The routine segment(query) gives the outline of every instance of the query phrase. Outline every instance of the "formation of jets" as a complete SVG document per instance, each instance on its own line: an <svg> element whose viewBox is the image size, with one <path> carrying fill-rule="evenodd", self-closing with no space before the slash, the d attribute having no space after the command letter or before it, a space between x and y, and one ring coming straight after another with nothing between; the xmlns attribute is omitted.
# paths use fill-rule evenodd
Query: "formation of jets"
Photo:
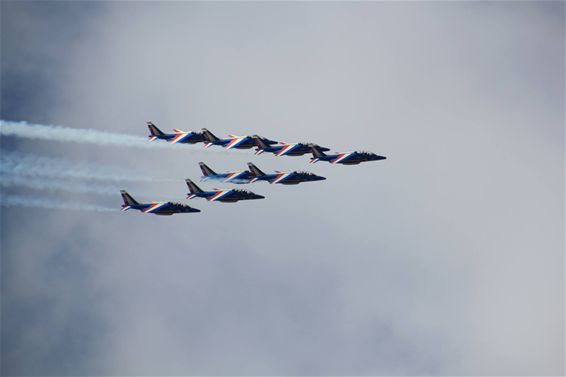
<svg viewBox="0 0 566 377"><path fill-rule="evenodd" d="M219 138L204 127L201 132L185 131L174 129L172 133L164 133L151 122L146 122L150 132L149 141L164 140L172 144L180 143L191 144L203 143L204 147L219 146L227 150L232 149L250 149L255 148L255 154L271 153L277 156L301 156L307 154L312 154L310 163L325 161L332 164L355 165L365 162L383 160L387 158L371 152L361 151L355 151L344 153L326 153L331 149L312 143L288 143L275 141L258 135L244 136L228 135L228 138ZM326 178L309 172L299 171L265 173L252 163L248 162L248 169L244 170L219 173L214 171L203 162L198 162L202 172L201 181L215 180L226 183L241 184L248 184L260 181L265 181L271 184L296 185L301 183L326 180ZM203 198L210 202L216 201L227 203L233 203L243 200L265 199L265 197L247 190L235 189L213 189L209 191L202 190L190 179L185 179L189 192L186 199ZM158 215L169 215L180 213L200 212L200 210L181 203L173 202L161 202L139 203L130 195L122 189L121 194L123 200L122 211L135 209L145 213L152 213Z"/></svg>
<svg viewBox="0 0 566 377"><path fill-rule="evenodd" d="M248 162L248 166L249 170L236 171L220 173L216 173L203 162L199 162L199 165L202 171L201 181L216 180L226 183L245 184L261 181L266 181L273 184L281 184L292 185L307 182L324 180L327 178L308 172L299 171L285 172L277 171L271 174L266 174L251 162Z"/></svg>

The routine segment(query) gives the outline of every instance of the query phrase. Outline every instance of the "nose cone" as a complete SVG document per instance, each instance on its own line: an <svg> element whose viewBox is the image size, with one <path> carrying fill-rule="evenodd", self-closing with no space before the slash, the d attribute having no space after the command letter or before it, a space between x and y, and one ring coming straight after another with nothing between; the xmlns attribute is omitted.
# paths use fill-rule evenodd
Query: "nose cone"
<svg viewBox="0 0 566 377"><path fill-rule="evenodd" d="M374 158L374 160L383 160L387 158L385 156L375 155Z"/></svg>
<svg viewBox="0 0 566 377"><path fill-rule="evenodd" d="M326 178L321 176L315 176L314 179L316 181L326 180Z"/></svg>
<svg viewBox="0 0 566 377"><path fill-rule="evenodd" d="M191 212L198 213L196 212L201 212L201 210L195 208L191 208Z"/></svg>
<svg viewBox="0 0 566 377"><path fill-rule="evenodd" d="M255 194L254 199L264 199L265 197L261 195Z"/></svg>

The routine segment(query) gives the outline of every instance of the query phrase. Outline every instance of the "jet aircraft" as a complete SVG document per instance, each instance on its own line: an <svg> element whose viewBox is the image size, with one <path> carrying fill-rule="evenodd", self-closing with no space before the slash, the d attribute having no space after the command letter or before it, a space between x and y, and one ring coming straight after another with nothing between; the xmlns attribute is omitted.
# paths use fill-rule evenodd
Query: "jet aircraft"
<svg viewBox="0 0 566 377"><path fill-rule="evenodd" d="M266 174L264 173L252 163L248 161L248 166L252 174L253 178L250 182L255 182L259 180L266 181L272 184L276 184L293 185L305 182L325 180L327 178L320 176L318 176L312 173L308 172L295 171L286 173L277 171L275 174Z"/></svg>
<svg viewBox="0 0 566 377"><path fill-rule="evenodd" d="M149 139L151 141L158 139L165 140L172 144L179 143L184 143L193 144L205 141L203 133L194 132L190 131L188 132L177 129L173 129L174 133L170 134L166 134L159 129L151 122L147 122L148 127L150 132Z"/></svg>
<svg viewBox="0 0 566 377"><path fill-rule="evenodd" d="M138 202L130 195L124 190L120 190L124 203L121 207L121 211L125 211L130 209L134 209L139 210L144 213L152 213L156 215L172 215L176 213L181 213L200 212L200 210L181 203L167 202L162 202L140 203Z"/></svg>
<svg viewBox="0 0 566 377"><path fill-rule="evenodd" d="M246 170L221 173L216 173L203 162L199 162L200 168L203 174L200 181L213 180L219 180L225 182L233 183L238 184L245 184L250 183L253 177L250 172Z"/></svg>
<svg viewBox="0 0 566 377"><path fill-rule="evenodd" d="M252 136L256 143L256 155L266 152L272 153L277 156L301 156L305 154L311 153L310 144L298 143L292 143L292 144L281 142L277 145L268 145L266 142L265 144L257 134ZM329 151L330 149L325 147L317 146L323 151Z"/></svg>
<svg viewBox="0 0 566 377"><path fill-rule="evenodd" d="M345 153L332 154L328 155L323 152L320 148L313 144L310 144L311 151L313 155L309 163L314 163L318 161L325 161L329 162L333 164L354 165L360 164L362 162L370 161L383 160L387 157L374 154L376 153L361 151L356 151Z"/></svg>
<svg viewBox="0 0 566 377"><path fill-rule="evenodd" d="M264 199L264 196L258 195L252 192L246 190L232 189L226 190L218 189L214 189L211 191L204 191L197 186L192 180L186 178L186 183L189 189L189 193L187 195L187 199L192 199L196 197L203 198L209 201L216 201L232 203L242 200Z"/></svg>
<svg viewBox="0 0 566 377"><path fill-rule="evenodd" d="M238 149L248 149L252 148L256 146L256 142L253 137L247 136L243 136L229 135L230 138L226 139L220 139L207 129L203 127L202 131L204 136L205 142L205 149L213 145L223 146L226 150L235 148ZM260 140L267 145L275 144L278 142L269 139L257 136Z"/></svg>

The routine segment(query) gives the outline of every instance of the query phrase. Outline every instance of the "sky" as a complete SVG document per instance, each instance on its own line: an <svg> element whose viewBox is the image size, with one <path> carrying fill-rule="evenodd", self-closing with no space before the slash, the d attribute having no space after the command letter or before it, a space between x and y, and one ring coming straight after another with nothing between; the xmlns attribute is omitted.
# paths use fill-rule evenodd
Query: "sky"
<svg viewBox="0 0 566 377"><path fill-rule="evenodd" d="M72 177L31 176L38 184L2 184L2 195L28 198L32 206L1 206L1 374L6 376L263 375L403 375L499 376L564 375L564 125L564 2L130 2L2 1L1 5L1 119L145 136L150 119L163 130L208 128L219 136L257 134L288 142L315 142L336 151L370 150L388 159L354 166L308 163L308 157L283 157L191 147L151 149L84 144L2 136L2 156L46 162L76 170L120 175L120 179ZM127 189L138 201L164 200L185 201L185 178L199 179L199 160L218 171L243 169L249 160L265 171L309 170L328 180L287 187L259 182L247 187L267 199L229 204L193 200L187 203L203 212L165 217L120 211L119 188ZM116 189L116 195L88 190L98 185ZM61 208L40 208L39 202L59 203ZM202 188L221 186L204 181ZM91 208L116 208L112 211L95 211Z"/></svg>

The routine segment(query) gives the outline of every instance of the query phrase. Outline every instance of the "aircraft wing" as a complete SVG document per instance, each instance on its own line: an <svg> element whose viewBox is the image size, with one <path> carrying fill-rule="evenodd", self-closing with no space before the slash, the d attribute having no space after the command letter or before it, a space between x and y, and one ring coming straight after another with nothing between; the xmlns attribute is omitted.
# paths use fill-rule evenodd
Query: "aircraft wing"
<svg viewBox="0 0 566 377"><path fill-rule="evenodd" d="M275 176L271 181L270 179L270 183L275 184L280 183L284 181L288 178L294 173L292 172L288 173L280 173Z"/></svg>
<svg viewBox="0 0 566 377"><path fill-rule="evenodd" d="M224 148L227 150L234 148L236 148L236 147L249 139L247 136L241 137L235 137L234 135L226 145Z"/></svg>
<svg viewBox="0 0 566 377"><path fill-rule="evenodd" d="M216 201L227 196L230 196L232 192L232 190L219 190L213 195L206 199L209 201Z"/></svg>
<svg viewBox="0 0 566 377"><path fill-rule="evenodd" d="M286 144L277 152L274 154L277 156L283 156L295 149L298 148L299 144Z"/></svg>
<svg viewBox="0 0 566 377"><path fill-rule="evenodd" d="M194 144L194 143L202 141L203 139L202 135L197 133L191 132L186 132L176 129L175 132L175 136L169 140L169 143L173 144L178 143L189 143Z"/></svg>
<svg viewBox="0 0 566 377"><path fill-rule="evenodd" d="M349 153L339 153L334 160L330 161L332 164L336 164L342 162L351 158L355 157L356 153L355 152L351 152Z"/></svg>
<svg viewBox="0 0 566 377"><path fill-rule="evenodd" d="M232 172L228 174L224 180L224 182L229 183L227 182L234 183L246 183L249 179L249 172L247 171L241 171L237 172Z"/></svg>
<svg viewBox="0 0 566 377"><path fill-rule="evenodd" d="M190 206L179 203L163 202L159 203L151 203L147 208L142 211L145 213L151 213L159 215L171 215L176 213L199 212L201 211Z"/></svg>

